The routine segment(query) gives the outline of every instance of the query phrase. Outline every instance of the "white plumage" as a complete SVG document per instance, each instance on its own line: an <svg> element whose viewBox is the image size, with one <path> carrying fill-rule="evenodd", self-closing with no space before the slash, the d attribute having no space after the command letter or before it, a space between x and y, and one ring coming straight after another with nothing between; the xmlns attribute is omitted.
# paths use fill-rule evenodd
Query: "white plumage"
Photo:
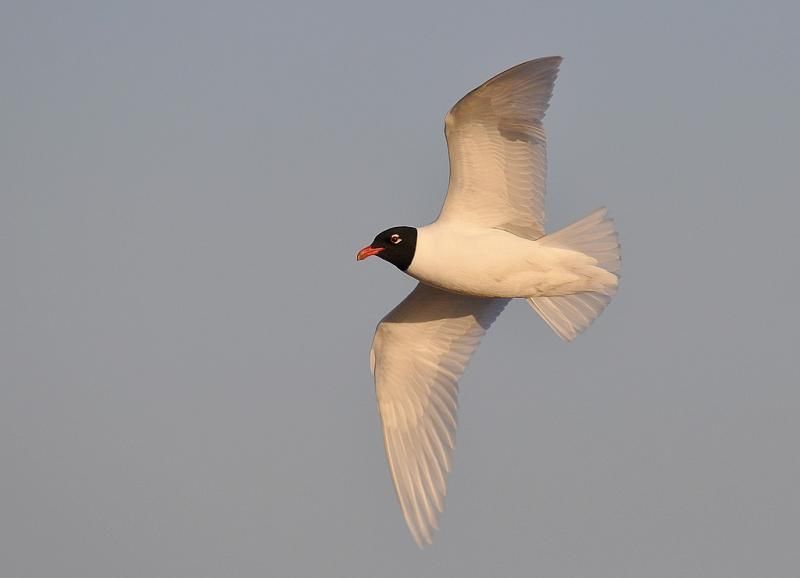
<svg viewBox="0 0 800 578"><path fill-rule="evenodd" d="M372 346L371 359L388 463L401 509L413 537L420 546L431 542L443 504L455 437L458 381L482 336L512 298L525 298L558 335L569 342L601 313L618 287L619 245L614 229L603 208L554 234L544 235L544 203L546 168L546 140L542 120L548 106L561 57L548 57L523 63L496 76L462 98L446 115L445 126L450 158L450 183L441 213L434 224L418 228L410 264L396 264L420 282L410 295L378 323ZM392 234L385 246L365 247L359 258L385 251L384 259L393 245L402 243L401 234Z"/></svg>

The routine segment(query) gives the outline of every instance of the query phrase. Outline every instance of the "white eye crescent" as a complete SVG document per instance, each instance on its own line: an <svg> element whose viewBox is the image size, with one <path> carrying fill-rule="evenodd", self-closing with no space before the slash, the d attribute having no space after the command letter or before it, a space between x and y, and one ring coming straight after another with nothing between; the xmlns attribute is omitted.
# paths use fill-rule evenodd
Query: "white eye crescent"
<svg viewBox="0 0 800 578"><path fill-rule="evenodd" d="M395 245L400 243L401 241L402 243L402 238L397 234L392 234L390 237L390 242Z"/></svg>

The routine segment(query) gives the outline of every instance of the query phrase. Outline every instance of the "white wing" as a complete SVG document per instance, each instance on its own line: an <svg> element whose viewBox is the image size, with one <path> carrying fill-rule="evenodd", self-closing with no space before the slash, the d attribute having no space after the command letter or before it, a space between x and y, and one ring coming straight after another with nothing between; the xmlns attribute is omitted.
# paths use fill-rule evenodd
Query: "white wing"
<svg viewBox="0 0 800 578"><path fill-rule="evenodd" d="M527 238L536 239L544 234L544 204L546 169L546 140L542 120L549 103L561 58L547 57L523 63L496 76L463 97L450 111L444 120L450 163L450 180L446 199L439 217L440 221L456 221L500 228Z"/></svg>
<svg viewBox="0 0 800 578"><path fill-rule="evenodd" d="M419 283L409 296L379 322L372 344L371 359L388 463L402 512L414 539L420 546L431 543L438 515L442 510L456 427L458 381L481 337L507 304L507 299L484 299L451 294Z"/></svg>

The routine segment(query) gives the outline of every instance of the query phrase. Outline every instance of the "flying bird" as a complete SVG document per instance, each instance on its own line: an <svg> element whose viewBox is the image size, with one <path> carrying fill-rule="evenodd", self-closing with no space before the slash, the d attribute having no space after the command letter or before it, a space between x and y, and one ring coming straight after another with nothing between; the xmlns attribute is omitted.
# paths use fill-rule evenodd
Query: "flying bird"
<svg viewBox="0 0 800 578"><path fill-rule="evenodd" d="M358 251L357 261L375 255L419 281L414 290L377 325L370 354L387 460L402 513L414 540L421 547L431 542L446 491L446 477L451 468L456 424L458 381L484 333L513 298L524 298L560 338L570 342L601 313L617 290L620 261L618 235L603 208L560 230L545 234L546 137L542 123L562 58L555 56L526 61L488 80L458 101L444 118L450 165L449 187L437 221L422 227L395 226L378 234L370 245Z"/></svg>

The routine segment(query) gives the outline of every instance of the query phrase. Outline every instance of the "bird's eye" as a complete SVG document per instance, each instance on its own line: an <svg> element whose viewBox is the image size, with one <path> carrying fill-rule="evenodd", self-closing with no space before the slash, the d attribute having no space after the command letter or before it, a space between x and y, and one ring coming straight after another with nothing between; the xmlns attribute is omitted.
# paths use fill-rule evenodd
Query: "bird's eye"
<svg viewBox="0 0 800 578"><path fill-rule="evenodd" d="M390 242L395 245L400 243L401 241L402 243L402 238L397 234L392 234L390 237Z"/></svg>

